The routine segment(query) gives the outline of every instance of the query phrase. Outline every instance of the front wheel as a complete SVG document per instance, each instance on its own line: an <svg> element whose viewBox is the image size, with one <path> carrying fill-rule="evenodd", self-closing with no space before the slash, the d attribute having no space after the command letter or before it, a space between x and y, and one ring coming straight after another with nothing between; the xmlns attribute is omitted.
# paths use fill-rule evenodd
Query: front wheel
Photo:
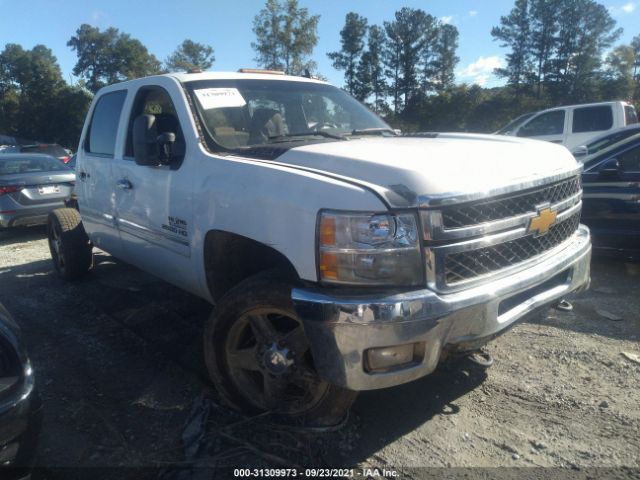
<svg viewBox="0 0 640 480"><path fill-rule="evenodd" d="M206 325L204 336L204 348L206 361L210 376L224 401L235 408L250 412L261 412L268 411L298 420L308 426L335 426L343 420L358 393L324 382L316 372L303 325L292 306L290 286L274 278L254 277L243 282L234 288L222 298Z"/></svg>
<svg viewBox="0 0 640 480"><path fill-rule="evenodd" d="M71 207L53 210L49 215L47 229L49 246L55 270L66 280L77 280L89 272L93 265L92 246L83 226L79 212Z"/></svg>

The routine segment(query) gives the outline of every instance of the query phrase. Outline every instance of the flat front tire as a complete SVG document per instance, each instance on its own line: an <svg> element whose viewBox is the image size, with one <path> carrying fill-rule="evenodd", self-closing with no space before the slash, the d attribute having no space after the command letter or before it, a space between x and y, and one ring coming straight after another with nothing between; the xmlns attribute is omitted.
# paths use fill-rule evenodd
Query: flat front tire
<svg viewBox="0 0 640 480"><path fill-rule="evenodd" d="M206 324L204 336L204 349L207 366L211 379L226 404L249 413L255 413L268 411L298 421L307 426L333 426L341 423L346 417L348 410L356 397L357 393L327 383L320 378L315 370L303 324L295 312L291 299L291 286L275 278L255 277L246 280L227 293L220 301Z"/></svg>
<svg viewBox="0 0 640 480"><path fill-rule="evenodd" d="M76 280L87 274L91 269L93 265L92 245L83 227L80 215L77 210L69 208L53 210L49 215L47 229L49 247L56 272L66 280Z"/></svg>

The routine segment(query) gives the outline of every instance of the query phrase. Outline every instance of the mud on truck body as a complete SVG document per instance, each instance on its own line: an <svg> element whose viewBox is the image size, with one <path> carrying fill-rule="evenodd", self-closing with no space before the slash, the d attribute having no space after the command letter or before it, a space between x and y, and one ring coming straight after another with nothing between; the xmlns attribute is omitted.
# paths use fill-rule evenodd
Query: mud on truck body
<svg viewBox="0 0 640 480"><path fill-rule="evenodd" d="M401 136L346 93L321 81L281 75L242 72L171 74L130 81L103 88L94 99L83 130L77 158L78 209L60 209L49 217L49 238L54 265L62 276L73 281L90 271L94 246L211 302L215 306L205 328L204 349L209 374L223 400L234 407L250 411L272 411L318 424L332 424L342 419L358 391L390 387L426 376L449 354L474 351L524 317L589 284L590 241L588 229L580 224L581 189L579 165L565 148L550 143L504 137L460 134Z"/></svg>

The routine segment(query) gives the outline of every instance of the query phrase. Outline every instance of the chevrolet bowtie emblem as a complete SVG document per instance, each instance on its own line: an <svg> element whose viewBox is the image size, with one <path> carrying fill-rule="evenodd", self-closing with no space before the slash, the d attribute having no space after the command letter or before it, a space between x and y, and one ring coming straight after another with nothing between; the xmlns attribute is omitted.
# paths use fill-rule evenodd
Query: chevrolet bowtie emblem
<svg viewBox="0 0 640 480"><path fill-rule="evenodd" d="M527 230L527 233L534 233L537 237L543 235L547 233L552 225L556 222L557 212L548 207L546 207L538 210L538 214L530 220Z"/></svg>

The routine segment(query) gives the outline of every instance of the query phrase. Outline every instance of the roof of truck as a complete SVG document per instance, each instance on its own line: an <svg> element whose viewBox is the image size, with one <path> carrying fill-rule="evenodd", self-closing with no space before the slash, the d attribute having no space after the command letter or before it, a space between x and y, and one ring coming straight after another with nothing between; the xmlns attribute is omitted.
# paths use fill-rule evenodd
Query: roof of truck
<svg viewBox="0 0 640 480"><path fill-rule="evenodd" d="M183 83L192 81L205 80L225 80L248 79L275 80L320 83L327 83L323 81L307 77L286 75L275 73L260 73L256 70L249 72L211 72L189 73L185 72L164 74L164 76L172 77Z"/></svg>

